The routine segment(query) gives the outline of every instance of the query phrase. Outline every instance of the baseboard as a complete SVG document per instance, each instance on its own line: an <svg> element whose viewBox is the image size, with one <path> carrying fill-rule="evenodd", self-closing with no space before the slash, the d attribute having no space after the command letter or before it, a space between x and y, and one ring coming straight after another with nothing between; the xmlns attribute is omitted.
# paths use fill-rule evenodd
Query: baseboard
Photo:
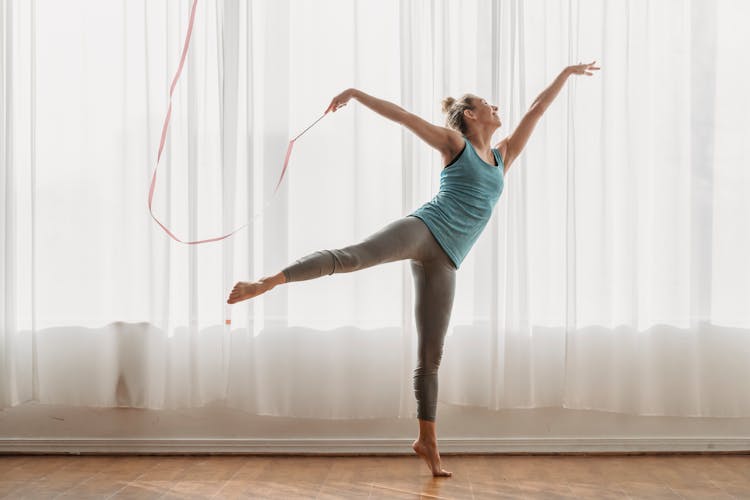
<svg viewBox="0 0 750 500"><path fill-rule="evenodd" d="M276 439L118 439L96 438L92 439L76 438L0 438L0 454L171 454L283 454L306 455L333 455L412 454L411 445L414 439L306 439L302 438ZM603 438L440 438L439 443L441 455L458 454L627 454L650 453L731 453L750 454L750 438L671 437L663 438Z"/></svg>

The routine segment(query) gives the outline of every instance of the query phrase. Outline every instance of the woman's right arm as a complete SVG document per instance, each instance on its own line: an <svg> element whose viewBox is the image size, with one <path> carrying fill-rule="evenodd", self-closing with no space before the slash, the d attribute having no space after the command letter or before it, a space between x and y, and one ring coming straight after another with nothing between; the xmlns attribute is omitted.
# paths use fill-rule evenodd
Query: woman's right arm
<svg viewBox="0 0 750 500"><path fill-rule="evenodd" d="M434 125L414 114L393 103L369 95L357 89L348 89L334 98L326 111L334 111L347 103L349 99L353 98L383 116L403 125L442 154L451 158L455 155L456 150L463 146L463 141L459 133L447 128Z"/></svg>

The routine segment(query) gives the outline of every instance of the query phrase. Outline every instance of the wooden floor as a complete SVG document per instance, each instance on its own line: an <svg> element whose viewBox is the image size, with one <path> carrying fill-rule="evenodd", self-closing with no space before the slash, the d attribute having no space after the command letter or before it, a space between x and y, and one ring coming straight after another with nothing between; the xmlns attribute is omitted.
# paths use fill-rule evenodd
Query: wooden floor
<svg viewBox="0 0 750 500"><path fill-rule="evenodd" d="M417 456L371 456L365 457L297 456L0 456L0 498L267 498L427 498L545 498L635 498L695 498L699 499L750 498L750 455L654 455L588 456L442 455L443 466L454 474L449 478L433 478L426 466Z"/></svg>

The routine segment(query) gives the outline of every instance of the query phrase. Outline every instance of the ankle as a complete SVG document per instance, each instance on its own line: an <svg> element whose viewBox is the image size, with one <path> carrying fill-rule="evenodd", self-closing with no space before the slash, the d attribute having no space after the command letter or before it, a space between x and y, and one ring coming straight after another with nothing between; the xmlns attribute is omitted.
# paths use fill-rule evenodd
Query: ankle
<svg viewBox="0 0 750 500"><path fill-rule="evenodd" d="M282 272L277 274L277 275L261 278L260 282L267 286L271 289L278 285L286 283L285 277Z"/></svg>
<svg viewBox="0 0 750 500"><path fill-rule="evenodd" d="M263 287L266 291L269 291L275 287L277 285L270 279L272 278L265 277L267 278L262 278L258 281Z"/></svg>

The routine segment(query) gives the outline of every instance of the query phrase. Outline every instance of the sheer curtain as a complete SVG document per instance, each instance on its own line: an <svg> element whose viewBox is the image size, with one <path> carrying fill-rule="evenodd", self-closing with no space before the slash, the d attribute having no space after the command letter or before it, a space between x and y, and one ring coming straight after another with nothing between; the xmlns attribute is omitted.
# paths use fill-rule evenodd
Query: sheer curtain
<svg viewBox="0 0 750 500"><path fill-rule="evenodd" d="M2 0L0 144L0 320L0 407L32 400L50 404L182 408L217 402L258 414L341 419L416 416L411 376L416 363L413 284L406 260L286 286L232 307L232 326L224 325L225 299L234 282L273 274L308 252L354 244L429 200L439 189L440 156L407 130L357 103L325 118L298 141L283 185L272 198L288 140L322 114L333 95L350 86L394 102L434 123L442 123L440 99L472 92L498 105L504 124L493 139L500 140L514 129L532 101L566 65L597 60L603 69L593 77L573 76L538 125L525 150L507 174L505 189L488 226L458 271L455 303L440 370L440 402L496 409L554 407L670 416L750 416L750 224L750 117L748 56L750 5L741 1L354 1L199 1L188 59L174 96L170 129L157 180L153 212L184 241L223 235L249 221L251 225L223 241L187 247L170 239L150 218L146 203L171 81L182 49L192 1L135 2Z"/></svg>

